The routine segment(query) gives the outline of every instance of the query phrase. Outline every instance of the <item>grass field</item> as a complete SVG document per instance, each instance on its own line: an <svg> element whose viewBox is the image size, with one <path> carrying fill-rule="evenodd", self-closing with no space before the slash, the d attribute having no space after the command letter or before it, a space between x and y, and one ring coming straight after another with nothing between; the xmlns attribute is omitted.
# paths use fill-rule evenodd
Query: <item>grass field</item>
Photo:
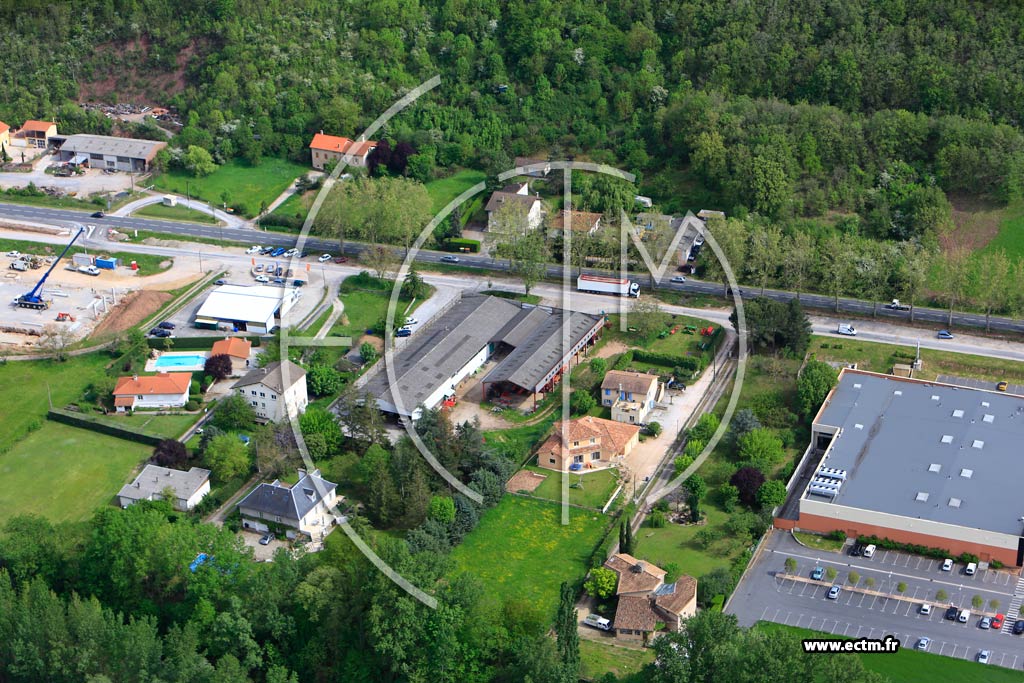
<svg viewBox="0 0 1024 683"><path fill-rule="evenodd" d="M637 557L647 560L664 569L668 564L675 563L683 574L699 577L717 568L728 568L735 557L742 553L743 546L729 543L729 539L717 542L705 550L693 539L701 529L722 526L730 516L715 505L705 502L702 507L707 519L707 526L683 525L670 523L659 529L644 526L636 533L637 545Z"/></svg>
<svg viewBox="0 0 1024 683"><path fill-rule="evenodd" d="M956 681L960 683L1019 683L1024 677L1021 673L991 665L984 665L971 661L915 651L911 649L902 649L895 654L873 654L841 655L860 657L866 668L878 673L891 683L916 683L922 681ZM774 631L790 634L800 639L813 638L836 638L830 634L773 623L759 622L754 628L765 632Z"/></svg>
<svg viewBox="0 0 1024 683"><path fill-rule="evenodd" d="M425 186L432 203L432 213L435 214L463 192L478 183L486 180L486 174L481 171L467 169L459 171L448 177L428 182Z"/></svg>
<svg viewBox="0 0 1024 683"><path fill-rule="evenodd" d="M299 216L304 219L307 215L310 207L316 195L317 191L311 191L303 194L294 194L290 196L275 209L272 213L276 215L287 216Z"/></svg>
<svg viewBox="0 0 1024 683"><path fill-rule="evenodd" d="M1006 207L1000 225L999 231L995 238L979 251L982 253L990 253L1002 248L1011 258L1024 258L1024 204L1019 202Z"/></svg>
<svg viewBox="0 0 1024 683"><path fill-rule="evenodd" d="M0 524L16 514L37 513L53 521L78 521L88 518L97 507L107 504L124 484L128 482L133 469L150 455L151 449L143 445L47 420L41 427L23 439L0 459Z"/></svg>
<svg viewBox="0 0 1024 683"><path fill-rule="evenodd" d="M587 680L598 680L608 672L615 674L619 683L638 683L642 680L638 673L656 658L652 649L635 649L618 646L608 643L580 639L580 658L581 662L580 677Z"/></svg>
<svg viewBox="0 0 1024 683"><path fill-rule="evenodd" d="M601 539L608 518L598 513L588 513L569 508L569 525L560 524L561 506L506 495L497 506L484 513L479 524L451 554L456 573L469 572L481 579L490 591L505 598L525 599L552 616L558 603L559 588L562 581L580 581L587 570L590 556Z"/></svg>
<svg viewBox="0 0 1024 683"><path fill-rule="evenodd" d="M166 256L125 252L111 252L92 249L92 255L108 256L120 259L123 264L128 265L133 259L139 265L140 271L144 274L150 274L162 271L160 264L166 262L171 265L174 259ZM0 239L0 251L4 252L15 250L28 254L42 256L59 255L64 247L60 245L18 240ZM62 268L68 263L74 254L83 253L87 250L76 246L71 249L57 268ZM40 277L45 272L42 268L28 273L38 273ZM98 278L102 283L102 275Z"/></svg>
<svg viewBox="0 0 1024 683"><path fill-rule="evenodd" d="M618 478L616 470L607 469L583 475L571 473L569 477L569 503L598 509L602 509L618 485ZM560 473L531 465L528 469L548 476L531 495L560 503L562 492L562 477ZM583 488L573 488L582 479Z"/></svg>
<svg viewBox="0 0 1024 683"><path fill-rule="evenodd" d="M818 534L795 531L793 533L796 539L805 545L816 549L828 552L839 552L844 545L845 541L837 541Z"/></svg>
<svg viewBox="0 0 1024 683"><path fill-rule="evenodd" d="M217 224L218 220L210 214L180 205L168 206L161 203L153 203L145 206L136 211L132 215L171 220L176 220L195 223Z"/></svg>
<svg viewBox="0 0 1024 683"><path fill-rule="evenodd" d="M162 192L171 192L196 198L219 205L226 201L228 205L244 209L241 213L247 217L254 217L259 211L262 204L268 205L295 181L300 176L309 171L306 166L276 158L266 158L257 166L251 166L244 161L234 159L217 168L215 172L203 178L196 178L187 172L180 170L169 171L154 178L153 183L156 189Z"/></svg>
<svg viewBox="0 0 1024 683"><path fill-rule="evenodd" d="M199 419L200 415L185 414L173 415L160 415L141 411L137 411L129 415L102 415L98 413L94 413L89 416L98 421L131 430L163 437L176 439L180 436Z"/></svg>

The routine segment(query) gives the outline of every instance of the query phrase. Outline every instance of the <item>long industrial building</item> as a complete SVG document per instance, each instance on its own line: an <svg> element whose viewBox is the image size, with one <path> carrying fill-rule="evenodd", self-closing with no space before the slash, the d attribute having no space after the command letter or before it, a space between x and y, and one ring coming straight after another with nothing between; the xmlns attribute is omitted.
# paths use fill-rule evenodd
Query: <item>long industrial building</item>
<svg viewBox="0 0 1024 683"><path fill-rule="evenodd" d="M825 532L840 530L851 536L866 535L946 550L952 555L968 552L985 561L997 560L1007 565L1024 566L1024 503L1017 499L1024 466L1024 396L845 369L813 421L811 444L791 484L791 494L798 505L798 514L778 515L775 526Z"/></svg>
<svg viewBox="0 0 1024 683"><path fill-rule="evenodd" d="M271 333L279 324L281 319L301 297L301 291L297 288L262 286L222 285L215 288L196 312L193 325L198 328L253 332L261 334Z"/></svg>
<svg viewBox="0 0 1024 683"><path fill-rule="evenodd" d="M66 137L60 144L59 158L74 165L87 165L92 168L141 173L149 170L158 152L167 146L167 142L85 134L77 134Z"/></svg>
<svg viewBox="0 0 1024 683"><path fill-rule="evenodd" d="M393 386L383 363L365 386L383 412L418 420L424 408L431 409L455 393L460 383L493 360L496 364L481 381L486 391L507 391L537 395L551 390L560 380L574 358L595 343L604 322L600 316L527 305L492 296L466 294L445 312L410 338L408 344L395 353L392 368L396 380Z"/></svg>

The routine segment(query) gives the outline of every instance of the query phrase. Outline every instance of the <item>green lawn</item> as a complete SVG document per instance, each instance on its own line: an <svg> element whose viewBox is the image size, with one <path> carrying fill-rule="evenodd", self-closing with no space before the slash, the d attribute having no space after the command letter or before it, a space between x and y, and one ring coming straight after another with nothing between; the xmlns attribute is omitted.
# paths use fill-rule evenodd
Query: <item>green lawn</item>
<svg viewBox="0 0 1024 683"><path fill-rule="evenodd" d="M988 253L1001 249L1005 251L1010 258L1024 258L1024 203L1019 202L1010 205L1005 209L997 236L982 249L980 253Z"/></svg>
<svg viewBox="0 0 1024 683"><path fill-rule="evenodd" d="M154 178L153 184L160 192L172 192L204 200L219 205L225 201L223 194L227 193L227 205L243 208L241 213L247 217L255 216L263 203L268 205L293 183L295 179L309 171L308 167L279 158L266 158L257 166L251 166L245 161L234 159L217 168L215 172L203 178L196 178L184 170L169 171Z"/></svg>
<svg viewBox="0 0 1024 683"><path fill-rule="evenodd" d="M133 230L129 235L130 241L124 244L135 242L140 243L147 239L153 239L180 242L188 242L221 246L229 246L246 244L251 246L252 240L237 240L226 237L225 239L195 236L191 235L162 233L140 230L137 231Z"/></svg>
<svg viewBox="0 0 1024 683"><path fill-rule="evenodd" d="M543 414L537 422L499 430L486 431L482 434L487 445L504 453L518 463L523 461L529 453L533 451L542 437L547 434L560 411L554 410Z"/></svg>
<svg viewBox="0 0 1024 683"><path fill-rule="evenodd" d="M486 174L482 171L466 169L457 172L448 177L428 182L425 186L432 203L432 212L435 214L463 192L486 179Z"/></svg>
<svg viewBox="0 0 1024 683"><path fill-rule="evenodd" d="M608 672L615 674L620 683L630 683L642 681L639 674L644 667L655 660L654 650L626 648L609 643L580 639L580 678L590 680L598 680Z"/></svg>
<svg viewBox="0 0 1024 683"><path fill-rule="evenodd" d="M793 531L794 535L802 544L820 550L828 552L839 552L844 545L845 541L837 541L818 534Z"/></svg>
<svg viewBox="0 0 1024 683"><path fill-rule="evenodd" d="M101 209L106 210L106 202L96 204L89 200L79 199L68 197L56 198L47 194L39 195L21 195L0 191L0 202L46 207L77 210L92 212Z"/></svg>
<svg viewBox="0 0 1024 683"><path fill-rule="evenodd" d="M97 507L109 503L124 484L128 482L133 469L152 453L147 446L58 423L47 421L0 458L0 524L16 514L37 513L53 521L78 521L88 518Z"/></svg>
<svg viewBox="0 0 1024 683"><path fill-rule="evenodd" d="M151 274L165 270L160 267L161 263L173 264L173 258L165 256L124 252L114 252L91 249L90 254L100 256L107 256L120 259L123 265L128 265L132 260L136 261L142 274ZM64 247L60 245L20 240L0 239L0 250L5 251L15 250L28 254L42 256L59 255ZM79 253L85 253L85 249L77 246L71 248L58 268L63 268L73 255ZM45 272L42 268L34 271L30 270L28 273L38 273L40 277ZM101 275L98 279L101 284L103 279Z"/></svg>
<svg viewBox="0 0 1024 683"><path fill-rule="evenodd" d="M218 220L210 214L180 205L168 206L161 203L153 203L145 206L134 212L133 215L172 220L176 220L196 223L217 224Z"/></svg>
<svg viewBox="0 0 1024 683"><path fill-rule="evenodd" d="M1019 683L1022 679L1022 673L991 665L984 665L971 661L901 648L899 652L892 654L871 654L841 655L860 657L867 669L877 672L891 683L916 683L920 681L955 681L959 683ZM774 631L789 634L800 639L811 638L837 638L830 634L773 623L759 622L754 628L765 632Z"/></svg>
<svg viewBox="0 0 1024 683"><path fill-rule="evenodd" d="M304 219L307 215L310 207L318 191L310 191L301 195L297 193L290 196L275 209L272 214L283 216L299 216Z"/></svg>
<svg viewBox="0 0 1024 683"><path fill-rule="evenodd" d="M598 509L602 509L618 485L617 470L607 469L582 475L573 473L569 473L569 503ZM530 465L527 469L542 474L547 477L531 495L561 503L562 495L562 475L558 472ZM582 480L582 488L575 487Z"/></svg>
<svg viewBox="0 0 1024 683"><path fill-rule="evenodd" d="M728 568L734 558L739 556L745 548L743 544L734 543L727 537L704 549L693 538L702 529L709 527L720 527L728 519L728 515L713 504L705 503L702 508L707 518L707 526L683 525L668 523L665 527L658 529L643 525L636 534L637 544L636 556L664 569L668 564L675 563L681 573L697 577L702 576L717 568Z"/></svg>
<svg viewBox="0 0 1024 683"><path fill-rule="evenodd" d="M596 512L591 513L569 508L569 525L561 525L561 506L513 496L505 496L497 506L485 512L478 525L451 554L456 573L468 572L480 578L491 592L504 598L525 599L552 616L558 603L559 587L563 581L579 581L585 575L591 555L602 537L608 518Z"/></svg>
<svg viewBox="0 0 1024 683"><path fill-rule="evenodd" d="M129 415L123 414L111 414L105 416L95 412L89 416L98 421L139 432L176 439L180 436L199 419L200 415L187 414L169 415L160 415L141 411L137 411Z"/></svg>

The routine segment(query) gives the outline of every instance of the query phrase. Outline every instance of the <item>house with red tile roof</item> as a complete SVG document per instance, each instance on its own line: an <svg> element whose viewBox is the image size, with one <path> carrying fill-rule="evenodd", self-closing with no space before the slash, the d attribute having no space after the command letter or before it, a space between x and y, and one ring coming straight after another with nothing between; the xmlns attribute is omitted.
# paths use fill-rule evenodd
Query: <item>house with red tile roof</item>
<svg viewBox="0 0 1024 683"><path fill-rule="evenodd" d="M232 365L232 376L240 376L251 367L251 356L252 346L249 340L238 337L227 337L214 343L211 349L211 357L217 355L227 355L231 359Z"/></svg>
<svg viewBox="0 0 1024 683"><path fill-rule="evenodd" d="M190 372L161 372L151 376L143 376L119 377L113 392L117 412L124 412L140 408L159 408L182 407L187 403L192 376Z"/></svg>
<svg viewBox="0 0 1024 683"><path fill-rule="evenodd" d="M584 417L556 424L553 431L538 450L537 461L538 466L553 470L564 471L577 464L576 469L599 467L607 467L617 458L625 457L638 443L640 427L585 415ZM563 430L567 430L567 434L563 439Z"/></svg>
<svg viewBox="0 0 1024 683"><path fill-rule="evenodd" d="M329 135L321 131L314 136L309 146L311 150L313 169L323 170L327 164L335 164L343 162L347 165L363 168L367 166L367 159L370 153L377 145L376 141L351 140L350 138Z"/></svg>
<svg viewBox="0 0 1024 683"><path fill-rule="evenodd" d="M656 566L625 553L617 553L604 562L604 567L615 572L618 577L616 592L618 601L612 627L618 639L647 643L660 631L679 631L683 622L696 613L696 596L697 580L689 576L681 576L672 583L665 583L666 571Z"/></svg>
<svg viewBox="0 0 1024 683"><path fill-rule="evenodd" d="M10 148L10 126L0 120L0 143L6 150L9 154Z"/></svg>
<svg viewBox="0 0 1024 683"><path fill-rule="evenodd" d="M23 139L27 146L43 149L49 146L49 139L57 135L57 128L55 123L51 122L35 120L27 120L15 134L15 138Z"/></svg>

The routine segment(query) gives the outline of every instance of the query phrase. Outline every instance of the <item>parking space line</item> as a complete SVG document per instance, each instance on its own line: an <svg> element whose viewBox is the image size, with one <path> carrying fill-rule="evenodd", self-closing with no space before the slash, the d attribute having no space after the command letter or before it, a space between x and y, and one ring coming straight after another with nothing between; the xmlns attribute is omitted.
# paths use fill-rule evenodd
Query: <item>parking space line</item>
<svg viewBox="0 0 1024 683"><path fill-rule="evenodd" d="M808 628L813 630L814 621L818 617L812 616L809 621ZM824 618L823 621L824 623Z"/></svg>
<svg viewBox="0 0 1024 683"><path fill-rule="evenodd" d="M1018 655L1014 655L1013 663L1012 664L1010 668L1015 669L1017 668L1017 662L1019 657Z"/></svg>
<svg viewBox="0 0 1024 683"><path fill-rule="evenodd" d="M857 632L855 636L859 638L863 627L862 625L858 625Z"/></svg>
<svg viewBox="0 0 1024 683"><path fill-rule="evenodd" d="M847 622L845 627L843 631L843 635L846 636L849 628L851 625Z"/></svg>

